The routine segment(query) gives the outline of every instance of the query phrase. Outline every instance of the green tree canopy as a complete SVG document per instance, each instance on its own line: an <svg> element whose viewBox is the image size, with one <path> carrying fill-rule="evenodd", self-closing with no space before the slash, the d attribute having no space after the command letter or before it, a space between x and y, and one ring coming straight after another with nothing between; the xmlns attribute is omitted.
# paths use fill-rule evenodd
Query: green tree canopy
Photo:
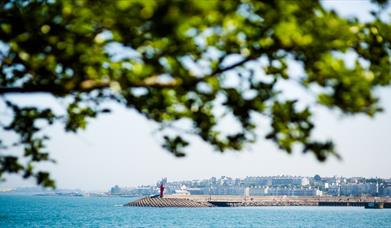
<svg viewBox="0 0 391 228"><path fill-rule="evenodd" d="M321 141L313 137L314 124L312 114L316 105L300 106L297 100L288 99L276 86L280 81L299 83L315 97L318 104L337 109L346 114L362 113L371 116L382 110L373 89L390 84L391 77L390 68L391 25L379 17L385 1L376 1L380 11L372 12L374 20L370 22L362 22L355 18L343 18L333 11L325 9L319 1L268 1L244 0L240 1L198 0L120 0L116 1L102 0L5 0L0 3L0 98L8 112L12 112L11 120L1 119L2 134L13 133L18 136L16 141L1 135L0 148L0 176L6 173L20 173L24 178L35 177L38 183L45 186L55 185L48 173L34 168L39 162L51 160L45 144L49 138L41 128L57 122L64 124L65 131L76 132L86 127L88 121L109 110L103 108L102 103L109 101L117 102L160 124L162 132L168 129L173 130L162 135L163 147L178 157L184 156L189 137L199 137L218 151L234 150L239 151L246 145L256 141L256 119L259 114L270 121L270 131L263 136L274 142L280 149L289 153L295 148L312 153L322 162L330 155L336 155L332 141ZM12 94L46 93L66 101L67 107L66 112L61 114L54 112L50 107L22 106L9 99ZM227 133L218 128L220 120L230 115L240 126L235 133ZM293 78L288 68L291 61L300 64L304 73L298 78ZM7 153L12 146L25 152L22 157ZM354 57L354 64L347 64L346 53ZM177 129L180 121L187 122L186 129Z"/></svg>

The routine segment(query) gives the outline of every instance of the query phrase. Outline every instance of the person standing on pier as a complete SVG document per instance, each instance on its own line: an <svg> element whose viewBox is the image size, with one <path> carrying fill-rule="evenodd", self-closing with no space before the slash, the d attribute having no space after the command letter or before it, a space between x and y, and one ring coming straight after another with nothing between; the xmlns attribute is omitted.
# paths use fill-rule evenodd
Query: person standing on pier
<svg viewBox="0 0 391 228"><path fill-rule="evenodd" d="M162 182L160 185L160 198L163 198L164 188L164 186Z"/></svg>

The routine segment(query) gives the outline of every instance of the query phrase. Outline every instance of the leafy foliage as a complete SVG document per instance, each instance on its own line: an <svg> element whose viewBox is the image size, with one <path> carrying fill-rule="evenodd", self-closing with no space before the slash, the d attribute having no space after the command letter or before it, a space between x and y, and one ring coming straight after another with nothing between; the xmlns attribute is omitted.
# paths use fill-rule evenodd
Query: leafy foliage
<svg viewBox="0 0 391 228"><path fill-rule="evenodd" d="M56 122L63 123L66 131L75 132L86 127L89 120L109 111L101 108L103 102L110 101L118 102L161 124L163 132L168 129L174 130L175 134L163 134L163 147L180 157L185 155L184 149L188 146L188 135L197 136L214 147L217 151L242 150L244 146L256 140L256 115L262 115L270 119L270 131L265 137L274 141L278 147L290 154L297 145L304 152L314 153L321 162L336 152L331 141L321 142L312 137L314 126L311 118L314 105L301 108L297 105L298 101L285 98L276 86L280 81L294 81L288 70L290 61L301 64L305 73L299 78L300 84L307 90L314 90L319 104L338 109L347 114L362 113L371 116L380 111L377 98L373 92L377 87L390 85L391 76L390 52L391 26L380 18L381 8L388 2L377 0L379 11L373 12L374 20L365 24L354 18L346 19L322 7L319 1L263 1L247 0L237 1L197 0L175 1L164 0L158 1L134 0L130 1L54 0L7 0L0 3L0 97L14 118L8 123L1 123L3 131L16 133L20 138L15 142L6 139L0 143L0 176L5 173L23 173L24 178L34 176L40 185L54 186L48 172L36 171L34 167L38 162L51 160L45 148L48 137L43 134L42 122L50 125ZM9 97L16 93L38 93L50 93L58 99L71 100L64 116L53 112L50 108L26 107L11 102ZM219 130L218 123L227 115L233 116L240 126L236 133L227 133ZM5 154L10 147L23 147L26 162L22 163L17 156ZM177 130L180 120L188 120L192 124L184 131ZM354 55L355 63L351 66L346 61L345 54ZM224 109L224 115L217 114L216 109Z"/></svg>

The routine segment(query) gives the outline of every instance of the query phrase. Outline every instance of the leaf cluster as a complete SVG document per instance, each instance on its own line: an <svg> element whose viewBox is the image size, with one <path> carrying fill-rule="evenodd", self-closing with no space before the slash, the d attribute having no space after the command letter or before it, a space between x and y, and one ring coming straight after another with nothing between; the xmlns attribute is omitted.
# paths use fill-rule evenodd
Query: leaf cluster
<svg viewBox="0 0 391 228"><path fill-rule="evenodd" d="M42 123L46 124L61 123L66 131L73 132L86 128L89 119L94 119L101 113L110 112L102 106L107 101L117 102L160 124L162 133L163 147L178 157L184 156L190 137L198 137L221 152L229 150L239 151L257 140L257 116L266 117L270 122L270 131L265 134L266 139L270 139L282 150L290 153L298 146L304 152L313 153L321 162L331 155L337 155L332 142L313 138L314 123L312 117L314 103L300 109L299 101L286 98L277 86L280 81L297 82L306 90L312 92L319 104L336 109L347 114L363 114L372 116L381 110L374 92L377 88L390 85L391 79L390 49L391 39L391 25L380 18L381 11L388 1L375 1L379 6L379 12L373 12L374 21L364 23L355 18L343 18L333 11L325 9L319 1L267 1L245 0L240 1L196 0L179 1L165 0L154 1L134 0L130 1L54 0L7 0L0 3L0 94L7 110L12 112L12 121L2 124L3 131L15 133L20 138L15 142L10 142L5 137L0 145L0 175L7 173L22 173L26 177L34 176L40 184L47 186L54 185L48 173L35 171L34 166L38 162L50 160ZM11 102L6 98L16 93L48 93L60 100L69 101L63 114L54 113L50 108L26 107ZM22 164L17 156L8 155L4 152L15 145L23 148L27 164ZM230 116L239 127L229 132L220 129L219 122ZM291 61L301 64L304 74L295 79L288 70ZM187 128L178 130L178 124L184 120L190 123ZM346 55L354 56L354 64L348 64ZM165 134L166 130L174 130L175 134Z"/></svg>

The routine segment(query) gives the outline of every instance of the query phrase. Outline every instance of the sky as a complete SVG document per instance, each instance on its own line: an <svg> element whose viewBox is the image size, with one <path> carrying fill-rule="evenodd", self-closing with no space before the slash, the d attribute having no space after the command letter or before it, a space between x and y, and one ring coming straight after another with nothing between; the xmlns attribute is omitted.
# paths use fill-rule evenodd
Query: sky
<svg viewBox="0 0 391 228"><path fill-rule="evenodd" d="M332 157L324 163L319 163L312 154L304 154L297 152L291 155L282 152L272 143L265 140L261 137L250 149L240 152L228 152L223 154L213 151L212 147L198 140L193 140L185 158L179 159L162 149L159 143L159 139L154 132L159 126L134 112L116 104L110 104L114 112L108 115L102 115L89 123L88 129L77 134L65 133L59 124L47 130L51 137L49 144L49 151L57 163L42 166L51 172L56 181L59 188L75 188L91 191L104 191L115 185L124 186L136 186L144 184L154 184L163 177L167 177L169 181L200 179L223 176L239 177L254 176L284 175L312 176L316 174L323 176L358 176L391 178L391 167L389 163L391 159L391 87L376 91L381 99L381 104L386 110L372 118L363 115L351 116L346 116L334 110L319 107L315 114L316 134L319 138L329 138L335 142L338 150L343 159L339 160ZM354 15L365 21L370 19L369 9L373 7L367 1L353 0L321 1L328 8L334 8L340 15L348 17ZM49 95L34 95L20 96L12 97L25 104L49 104L57 108L61 108L61 104ZM0 184L0 188L34 186L34 180L23 180L16 176L7 176L7 181ZM286 90L287 95L298 96L304 92L299 89L285 85L280 85ZM260 121L259 128L266 124Z"/></svg>

